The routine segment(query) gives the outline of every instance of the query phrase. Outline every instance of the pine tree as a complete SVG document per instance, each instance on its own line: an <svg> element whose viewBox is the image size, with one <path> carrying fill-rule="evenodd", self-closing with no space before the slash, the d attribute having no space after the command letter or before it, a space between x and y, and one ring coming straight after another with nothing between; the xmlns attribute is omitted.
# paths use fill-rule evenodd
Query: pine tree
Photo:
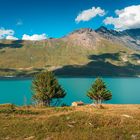
<svg viewBox="0 0 140 140"><path fill-rule="evenodd" d="M43 72L39 74L37 74L33 80L32 84L33 96L32 95L33 100L37 101L36 102L45 106L50 106L51 103L53 99L57 99L64 98L66 94L63 88L59 85L58 80L57 80L52 72L46 71L47 72Z"/></svg>
<svg viewBox="0 0 140 140"><path fill-rule="evenodd" d="M103 101L106 101L112 99L112 94L107 88L105 83L101 78L97 78L93 84L92 85L90 89L87 94L87 95L90 99L95 100L95 103L100 104L102 104Z"/></svg>

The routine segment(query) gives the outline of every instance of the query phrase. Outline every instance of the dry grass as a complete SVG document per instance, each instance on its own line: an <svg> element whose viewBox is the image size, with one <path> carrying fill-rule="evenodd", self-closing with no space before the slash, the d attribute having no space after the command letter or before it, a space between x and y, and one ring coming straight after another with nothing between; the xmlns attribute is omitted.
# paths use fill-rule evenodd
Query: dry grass
<svg viewBox="0 0 140 140"><path fill-rule="evenodd" d="M82 107L65 107L49 108L19 107L15 110L29 110L31 111L30 115L25 112L22 114L8 113L10 114L4 113L0 113L0 139L21 140L27 139L40 140L76 140L74 139L83 140L90 140L88 139L97 140L102 140L100 139L109 140L140 140L140 105L104 105L104 109L98 109L92 106L87 105ZM32 113L34 112L39 112L36 114Z"/></svg>

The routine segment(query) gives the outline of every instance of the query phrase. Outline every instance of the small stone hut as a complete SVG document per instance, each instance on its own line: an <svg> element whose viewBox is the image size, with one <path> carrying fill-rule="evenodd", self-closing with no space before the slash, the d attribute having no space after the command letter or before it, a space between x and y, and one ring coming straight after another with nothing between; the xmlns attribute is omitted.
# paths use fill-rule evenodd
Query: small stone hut
<svg viewBox="0 0 140 140"><path fill-rule="evenodd" d="M81 101L77 102L73 102L72 105L73 106L83 106L85 104Z"/></svg>

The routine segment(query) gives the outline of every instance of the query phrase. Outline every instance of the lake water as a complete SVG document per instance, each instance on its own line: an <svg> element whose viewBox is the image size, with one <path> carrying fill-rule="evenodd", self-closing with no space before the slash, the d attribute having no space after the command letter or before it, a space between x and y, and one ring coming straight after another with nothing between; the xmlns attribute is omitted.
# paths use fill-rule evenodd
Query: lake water
<svg viewBox="0 0 140 140"><path fill-rule="evenodd" d="M103 78L107 84L108 88L112 91L113 96L112 100L111 100L106 103L119 104L140 104L140 78ZM24 80L14 79L16 80L10 79L2 80L0 80L0 104L3 103L12 103L17 105L30 104L31 102L31 84L32 80L22 79ZM90 103L92 102L86 95L86 93L90 87L95 78L58 78L60 83L67 93L66 97L64 98L62 102L68 104L66 105L70 105L73 101L82 101L86 103Z"/></svg>

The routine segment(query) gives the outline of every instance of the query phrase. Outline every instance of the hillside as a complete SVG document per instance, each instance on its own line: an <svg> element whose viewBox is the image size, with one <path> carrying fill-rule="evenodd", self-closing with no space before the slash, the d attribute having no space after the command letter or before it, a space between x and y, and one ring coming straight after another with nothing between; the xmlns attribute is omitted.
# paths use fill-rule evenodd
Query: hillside
<svg viewBox="0 0 140 140"><path fill-rule="evenodd" d="M121 41L120 37L118 37L117 31L110 31L105 28L101 27L101 28L95 31L88 28L76 30L62 38L51 38L46 40L40 41L30 41L16 40L18 41L2 40L0 42L0 76L31 76L40 71L48 69L49 70L53 70L57 75L66 76L136 76L140 75L140 52L138 46L131 46L131 42L129 45ZM137 36L138 41L138 35L134 31L133 36ZM112 32L109 35L108 31ZM108 30L104 31L104 35L102 30Z"/></svg>
<svg viewBox="0 0 140 140"><path fill-rule="evenodd" d="M108 140L140 140L140 105L103 105L105 109L98 109L93 107L93 106L71 107L44 108L24 107L16 107L16 110L10 111L9 107L5 105L0 105L0 138L1 140L5 139L12 140L52 140L88 140L90 139L95 140L99 140L103 139Z"/></svg>

